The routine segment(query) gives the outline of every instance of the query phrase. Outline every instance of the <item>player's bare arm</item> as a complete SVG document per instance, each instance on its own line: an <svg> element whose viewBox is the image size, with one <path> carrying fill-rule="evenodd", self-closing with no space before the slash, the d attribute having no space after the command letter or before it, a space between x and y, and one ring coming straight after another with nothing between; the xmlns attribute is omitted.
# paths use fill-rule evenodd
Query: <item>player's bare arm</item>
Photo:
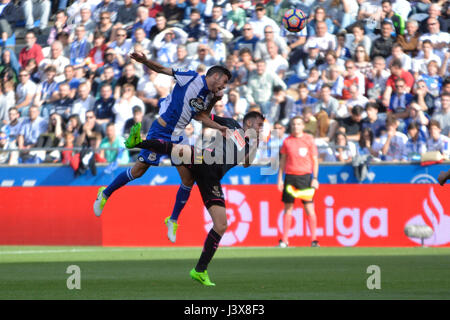
<svg viewBox="0 0 450 320"><path fill-rule="evenodd" d="M167 68L156 62L151 60L147 59L144 53L136 52L134 52L130 54L130 58L131 58L138 62L143 64L149 68L150 69L158 73L167 74L165 75L173 76L173 71L171 68Z"/></svg>
<svg viewBox="0 0 450 320"><path fill-rule="evenodd" d="M222 134L222 135L226 137L226 133L228 128L219 124L211 119L210 116L211 111L217 101L221 100L223 95L223 91L218 91L220 92L215 93L211 100L210 101L205 111L203 111L197 114L194 118L195 120L200 121L204 124L203 125L210 128L219 130Z"/></svg>
<svg viewBox="0 0 450 320"><path fill-rule="evenodd" d="M201 112L194 117L195 120L200 121L202 122L204 126L214 129L219 130L222 134L222 135L226 137L228 128L217 123L210 118L209 114L205 111L206 112Z"/></svg>
<svg viewBox="0 0 450 320"><path fill-rule="evenodd" d="M256 153L258 148L258 144L256 143L252 145L251 144L249 151L246 155L244 161L243 167L246 168L252 165L253 162L256 156Z"/></svg>

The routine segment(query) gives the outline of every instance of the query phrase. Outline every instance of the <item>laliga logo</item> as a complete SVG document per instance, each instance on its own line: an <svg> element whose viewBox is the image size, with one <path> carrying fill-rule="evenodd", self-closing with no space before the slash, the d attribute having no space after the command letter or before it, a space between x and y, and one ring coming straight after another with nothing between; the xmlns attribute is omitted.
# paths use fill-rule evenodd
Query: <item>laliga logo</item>
<svg viewBox="0 0 450 320"><path fill-rule="evenodd" d="M252 213L248 204L245 200L245 195L236 190L228 190L224 187L223 190L227 204L227 210L226 208L228 227L227 231L223 236L219 245L230 246L235 244L238 242L243 242L247 236L252 218ZM204 210L205 227L206 232L209 232L213 225L212 220L206 208Z"/></svg>
<svg viewBox="0 0 450 320"><path fill-rule="evenodd" d="M424 245L442 245L446 244L450 242L450 216L444 214L442 205L439 200L436 196L434 192L433 188L430 188L429 194L429 198L423 201L423 211L421 215L418 215L407 221L406 225L428 225L423 218L426 216L430 222L431 221L433 232L434 230L434 235L428 239L424 240ZM416 243L421 243L421 239L412 238L408 238L412 241ZM430 199L434 210L430 207L430 203Z"/></svg>

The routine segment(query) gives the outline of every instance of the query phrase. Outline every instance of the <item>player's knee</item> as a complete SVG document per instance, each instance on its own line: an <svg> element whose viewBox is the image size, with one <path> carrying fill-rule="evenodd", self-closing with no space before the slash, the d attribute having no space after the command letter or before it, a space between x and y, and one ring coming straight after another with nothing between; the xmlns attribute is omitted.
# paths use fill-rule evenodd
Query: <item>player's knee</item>
<svg viewBox="0 0 450 320"><path fill-rule="evenodd" d="M192 187L194 184L194 179L191 177L182 177L182 181L183 185L185 185L187 187Z"/></svg>
<svg viewBox="0 0 450 320"><path fill-rule="evenodd" d="M221 221L214 224L214 229L218 234L222 236L226 231L228 226L228 224L226 220L225 221Z"/></svg>
<svg viewBox="0 0 450 320"><path fill-rule="evenodd" d="M140 178L146 171L147 170L141 167L136 167L136 166L131 169L131 173L134 179Z"/></svg>

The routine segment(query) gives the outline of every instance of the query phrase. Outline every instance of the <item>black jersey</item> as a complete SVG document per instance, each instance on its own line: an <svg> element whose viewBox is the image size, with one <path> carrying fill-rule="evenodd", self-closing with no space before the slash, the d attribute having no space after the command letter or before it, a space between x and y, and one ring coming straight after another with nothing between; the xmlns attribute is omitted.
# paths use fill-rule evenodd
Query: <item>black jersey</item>
<svg viewBox="0 0 450 320"><path fill-rule="evenodd" d="M215 169L222 172L221 177L228 171L235 166L244 162L246 156L249 152L249 145L248 138L245 137L243 128L241 126L237 121L231 118L227 118L211 115L212 120L223 126L229 128L231 136L228 139L222 136L217 130L217 134L212 137L203 139L201 147L195 146L195 152L197 155L200 151L202 155L202 165L212 165Z"/></svg>

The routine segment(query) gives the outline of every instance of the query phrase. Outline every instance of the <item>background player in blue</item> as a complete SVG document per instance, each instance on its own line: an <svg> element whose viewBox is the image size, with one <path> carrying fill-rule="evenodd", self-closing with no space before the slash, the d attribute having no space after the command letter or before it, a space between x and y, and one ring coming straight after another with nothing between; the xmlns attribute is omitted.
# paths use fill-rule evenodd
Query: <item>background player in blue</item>
<svg viewBox="0 0 450 320"><path fill-rule="evenodd" d="M224 196L220 182L226 172L238 164L243 164L246 168L252 163L258 146L258 137L263 127L264 117L258 112L249 112L243 118L243 129L235 119L212 116L212 119L218 123L231 129L231 134L237 139L226 139L220 136L203 144L200 153L194 147L183 145L177 145L161 139L148 139L144 141L140 140L139 123L134 126L127 141L127 147L133 147L144 148L160 154L175 156L180 155L184 161L184 165L192 174L197 184L205 206L212 217L213 225L205 240L203 249L197 264L190 272L191 278L207 286L215 286L210 280L207 272L207 268L217 249L220 241L227 228L227 217ZM208 159L214 159L217 161L208 163ZM198 161L198 155L202 156L202 161ZM130 142L134 137L134 143Z"/></svg>
<svg viewBox="0 0 450 320"><path fill-rule="evenodd" d="M147 139L160 139L172 142L176 144L182 142L184 129L192 119L200 121L206 126L219 130L225 136L227 128L210 119L209 114L213 106L223 95L223 90L231 77L231 73L225 68L221 66L212 66L203 77L194 71L182 71L164 67L158 63L147 59L143 53L133 53L129 56L138 62L142 63L153 71L175 77L176 84L171 93L165 98L160 100L159 105L160 109L158 119L154 121L147 135ZM158 166L161 154L142 149L134 166L119 174L108 187L101 187L98 191L97 198L94 203L94 212L97 217L101 215L106 202L113 192L135 179L141 177L151 165ZM176 201L171 218L177 219L189 197L194 181L190 172L184 166L177 166L182 182L176 197ZM169 234L173 234L174 225L176 230L176 225L170 219L166 219L166 224L169 228Z"/></svg>

